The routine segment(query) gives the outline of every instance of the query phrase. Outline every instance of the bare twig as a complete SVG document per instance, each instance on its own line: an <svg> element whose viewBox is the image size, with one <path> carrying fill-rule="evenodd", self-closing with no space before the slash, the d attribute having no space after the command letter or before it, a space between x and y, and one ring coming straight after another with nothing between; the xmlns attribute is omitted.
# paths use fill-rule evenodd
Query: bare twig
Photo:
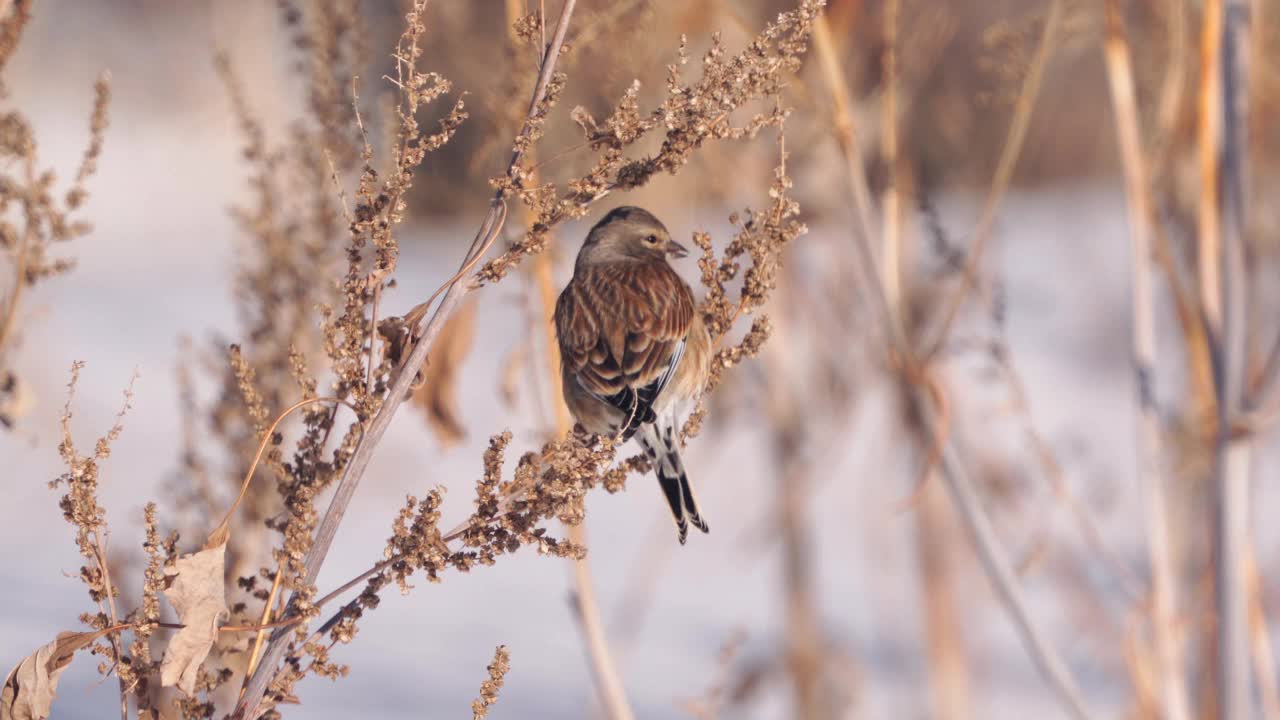
<svg viewBox="0 0 1280 720"><path fill-rule="evenodd" d="M1219 189L1219 138L1221 134L1221 70L1222 0L1208 0L1204 3L1200 63L1200 85L1198 97L1198 156L1201 184L1198 218L1198 274L1203 311L1212 334L1211 343L1217 343L1220 339L1222 312L1221 307ZM1220 373L1220 368L1215 368L1215 374Z"/></svg>
<svg viewBox="0 0 1280 720"><path fill-rule="evenodd" d="M825 13L815 20L813 35L814 46L823 74L824 82L831 96L834 132L845 160L847 180L852 194L861 233L869 239L874 233L873 213L865 171L865 163L857 138L848 90L848 83L834 45Z"/></svg>
<svg viewBox="0 0 1280 720"><path fill-rule="evenodd" d="M1199 149L1202 188L1200 197L1199 252L1201 297L1212 350L1217 408L1217 424L1214 441L1214 551L1219 719L1237 720L1253 715L1249 666L1247 576L1244 564L1248 555L1248 487L1251 452L1250 438L1232 433L1233 418L1243 404L1246 337L1246 312L1243 263L1248 139L1246 134L1249 46L1249 10L1247 0L1205 0L1202 26Z"/></svg>
<svg viewBox="0 0 1280 720"><path fill-rule="evenodd" d="M588 558L584 556L573 559L574 600L585 638L594 677L608 716L612 720L633 720L634 714L628 702L619 671L605 633L603 617L594 588L594 582ZM550 387L552 391L550 399L554 412L556 438L564 437L571 428L569 415L560 393L560 358L552 320L555 304L555 296L551 273L550 253L540 253L534 264L541 300L541 324L546 330L547 366L551 380ZM583 547L587 547L583 523L568 526L569 541Z"/></svg>
<svg viewBox="0 0 1280 720"><path fill-rule="evenodd" d="M1065 663L1033 619L1022 595L1020 584L968 474L951 442L941 445L941 474L976 547L980 558L1032 658L1073 717L1090 718L1081 693ZM875 270L877 266L871 246L871 232L854 233L858 260L855 270L863 276L859 287L883 323L890 349L901 362L900 372L920 374L919 365L890 304L884 285ZM993 216L995 206L1009 173L1022 141L1014 136L1026 134L1024 125L1039 84L1039 76L1048 58L1062 13L1061 0L1055 0L1050 12L1037 61L1023 87L1023 101L1000 166L1010 169L997 174L984 216ZM924 430L932 445L936 442L940 419L926 386L915 383L909 385ZM838 73L827 72L825 78L828 83L839 77ZM852 117L846 117L843 122L852 129ZM990 226L987 218L979 226ZM977 254L970 253L970 263ZM828 89L835 95L841 91Z"/></svg>
<svg viewBox="0 0 1280 720"><path fill-rule="evenodd" d="M3 310L3 317L0 321L0 360L2 362L6 344L16 325L18 309L24 288L28 285L27 278L27 267L36 237L37 227L34 222L27 222L15 252L13 263L13 283ZM35 182L34 156L28 155L25 161L26 182L30 185Z"/></svg>
<svg viewBox="0 0 1280 720"><path fill-rule="evenodd" d="M1141 583L1133 571L1114 549L1108 546L1100 530L1079 497L1073 492L1067 482L1062 463L1055 454L1048 441L1034 425L1025 384L1007 354L1003 353L998 365L1004 376L1011 394L1011 404L1014 412L1022 417L1025 432L1046 475L1053 492L1073 516L1085 541L1096 557L1101 558L1111 567L1111 571L1122 593L1133 601L1139 601L1142 594Z"/></svg>
<svg viewBox="0 0 1280 720"><path fill-rule="evenodd" d="M271 613L277 599L284 573L284 565L283 561L278 564L270 592L264 604L259 624L265 626L270 620ZM245 681L246 685L256 669L262 646L266 636L266 628L257 632L251 651L246 671Z"/></svg>
<svg viewBox="0 0 1280 720"><path fill-rule="evenodd" d="M1113 102L1130 215L1134 371L1139 413L1139 476L1148 524L1147 543L1152 575L1152 619L1163 717L1173 720L1187 720L1190 716L1190 704L1182 673L1181 652L1175 632L1177 608L1176 587L1170 550L1159 419L1154 394L1156 341L1150 265L1153 217L1148 181L1139 132L1131 62L1118 0L1107 0L1107 33L1104 49Z"/></svg>
<svg viewBox="0 0 1280 720"><path fill-rule="evenodd" d="M1158 175L1166 170L1174 155L1169 152L1183 108L1186 80L1186 59L1188 55L1188 28L1186 3L1181 0L1167 0L1165 4L1167 16L1167 61L1157 107L1157 120L1155 137L1148 151L1148 158Z"/></svg>
<svg viewBox="0 0 1280 720"><path fill-rule="evenodd" d="M949 337L952 326L969 293L978 283L979 266L984 249L993 228L996 214L1009 185L1027 133L1046 67L1057 46L1058 37L1065 13L1065 0L1053 0L1049 7L1035 55L1024 79L1014 110L1013 118L980 216L972 235L972 244L966 255L965 271L960 284L944 310L943 320L933 340L920 355L926 358L933 357Z"/></svg>
<svg viewBox="0 0 1280 720"><path fill-rule="evenodd" d="M594 582L588 558L584 555L573 559L574 602L581 625L597 689L610 720L634 720L634 714L627 699L625 689L606 635L601 609L594 589ZM571 418L562 397L560 371L561 361L554 323L556 296L552 273L552 254L544 251L536 256L531 270L537 289L539 326L543 329L548 392L547 399L552 409L555 438L564 438L571 429ZM586 547L586 536L583 522L567 528L570 541L579 546ZM536 184L536 171L530 181Z"/></svg>
<svg viewBox="0 0 1280 720"><path fill-rule="evenodd" d="M881 152L888 171L888 180L882 194L882 236L880 273L892 312L900 312L902 295L902 218L900 204L901 189L899 185L901 181L898 140L898 19L900 12L900 0L887 0L884 13L883 83L885 87L882 108L882 121Z"/></svg>
<svg viewBox="0 0 1280 720"><path fill-rule="evenodd" d="M1145 150L1149 187L1153 187L1164 178L1166 183L1176 175L1175 160L1178 156L1174 151L1179 123L1186 105L1187 59L1189 52L1188 8L1185 0L1165 0L1164 6L1167 36L1167 61L1157 106L1154 136ZM1153 221L1151 241L1155 259L1167 277L1185 344L1187 369L1192 387L1190 417L1194 426L1200 427L1211 419L1214 404L1212 370L1207 337L1195 290L1185 277L1166 232L1160 223Z"/></svg>
<svg viewBox="0 0 1280 720"><path fill-rule="evenodd" d="M1273 405L1280 399L1271 397L1280 384L1275 381L1280 378L1280 333L1277 333L1270 346L1260 367L1254 375L1252 382L1245 399L1246 408L1252 411L1262 407Z"/></svg>
<svg viewBox="0 0 1280 720"><path fill-rule="evenodd" d="M18 308L23 290L27 286L26 273L26 267L34 234L33 227L29 226L24 231L15 252L16 256L14 261L13 284L3 310L4 314L0 322L0 357L2 357L6 342L12 333L15 326Z"/></svg>
<svg viewBox="0 0 1280 720"><path fill-rule="evenodd" d="M953 543L954 527L946 510L946 499L939 484L925 477L921 497L914 516L919 581L923 588L923 621L928 649L930 683L932 691L932 716L942 720L966 720L972 716L970 687L971 683L964 646L964 621L956 601L956 562ZM937 473L934 468L926 471L930 474Z"/></svg>
<svg viewBox="0 0 1280 720"><path fill-rule="evenodd" d="M934 379L900 372L896 380L903 385L903 398L911 397L910 384L925 384L941 421L927 433L912 410L904 407L906 424L910 429L914 447L923 453L923 469L909 503L916 508L914 520L919 579L926 597L922 610L929 662L928 669L934 716L944 720L963 720L971 715L962 634L952 592L952 554L945 537L952 531L944 513L945 499L937 485L931 484L942 449L951 439L946 394ZM884 13L883 92L881 150L889 179L882 195L882 235L880 276L895 323L904 323L904 257L907 253L901 199L904 192L904 163L900 157L899 140L899 0L887 0Z"/></svg>
<svg viewBox="0 0 1280 720"><path fill-rule="evenodd" d="M1254 661L1254 674L1258 685L1263 717L1267 720L1280 720L1280 689L1277 685L1277 672L1262 595L1261 579L1257 564L1256 552L1252 546L1247 561L1251 648Z"/></svg>
<svg viewBox="0 0 1280 720"><path fill-rule="evenodd" d="M118 624L118 617L115 599L115 591L111 582L107 558L105 532L95 530L93 534L95 559L102 573L103 590L108 608L110 625L114 626ZM121 720L128 720L128 689L125 684L125 679L117 674L120 691L120 704ZM120 640L115 634L110 634L109 639L112 648L114 663L120 663L123 656Z"/></svg>
<svg viewBox="0 0 1280 720"><path fill-rule="evenodd" d="M618 671L606 640L602 617L594 590L590 567L585 560L574 560L575 592L574 596L575 608L578 612L598 689L610 720L633 720L635 716L628 704ZM580 543L584 540L581 525L570 527L570 537L573 542Z"/></svg>
<svg viewBox="0 0 1280 720"><path fill-rule="evenodd" d="M271 444L278 426L295 411L314 404L335 403L335 412L338 405L344 405L356 412L359 412L353 405L339 398L331 397L321 397L319 398L307 398L296 402L281 412L266 429L263 433L253 459L250 464L242 481L239 492L220 522L210 533L204 547L212 547L225 543L229 536L230 523L240 505L246 496L258 466L267 448Z"/></svg>
<svg viewBox="0 0 1280 720"><path fill-rule="evenodd" d="M811 522L806 506L812 494L814 456L809 452L815 433L810 432L811 418L805 411L806 404L797 383L789 381L787 327L776 328L766 353L766 407L773 430L769 439L775 499L770 505L766 526L777 528L775 534L780 546L781 564L780 588L784 617L784 666L791 693L791 717L797 720L819 720L830 715L825 705L824 651L815 591ZM786 316L784 305L791 299L783 295L772 300L773 313Z"/></svg>
<svg viewBox="0 0 1280 720"><path fill-rule="evenodd" d="M953 445L944 445L941 467L943 477L961 516L974 541L984 567L1013 621L1023 642L1042 674L1056 692L1071 716L1080 719L1092 717L1080 691L1065 663L1032 617L1022 594L1021 586L977 493ZM926 397L922 394L917 401L926 427L930 428L938 421Z"/></svg>

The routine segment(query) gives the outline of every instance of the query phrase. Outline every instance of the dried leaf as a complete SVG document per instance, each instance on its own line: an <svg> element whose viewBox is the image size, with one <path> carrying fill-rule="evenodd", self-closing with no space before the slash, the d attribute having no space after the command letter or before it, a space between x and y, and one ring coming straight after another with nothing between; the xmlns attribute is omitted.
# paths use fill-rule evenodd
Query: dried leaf
<svg viewBox="0 0 1280 720"><path fill-rule="evenodd" d="M466 431L460 419L457 404L458 373L473 345L476 308L476 301L472 298L465 302L441 329L432 346L432 351L424 371L424 383L415 395L414 402L424 410L428 424L444 447L452 446L466 438Z"/></svg>
<svg viewBox="0 0 1280 720"><path fill-rule="evenodd" d="M225 597L224 573L226 544L223 536L223 542L179 558L166 568L167 575L175 576L164 594L177 612L184 627L173 636L165 653L161 668L161 682L164 687L176 685L186 694L193 694L199 669L209 653L217 636L219 622L229 615Z"/></svg>
<svg viewBox="0 0 1280 720"><path fill-rule="evenodd" d="M56 691L59 676L70 663L75 652L91 643L107 632L102 630L93 632L60 632L56 639L25 658L9 673L0 692L0 720L42 720L48 717Z"/></svg>

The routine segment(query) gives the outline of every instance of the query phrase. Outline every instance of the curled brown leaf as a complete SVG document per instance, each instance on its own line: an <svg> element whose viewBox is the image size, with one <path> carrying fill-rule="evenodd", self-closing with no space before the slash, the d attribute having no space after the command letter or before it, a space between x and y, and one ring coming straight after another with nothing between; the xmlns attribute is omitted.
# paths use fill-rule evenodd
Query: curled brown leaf
<svg viewBox="0 0 1280 720"><path fill-rule="evenodd" d="M170 640L161 667L161 684L166 687L176 685L188 696L194 692L199 669L208 655L218 634L218 623L229 615L225 594L224 576L226 544L222 543L179 558L165 570L174 579L164 593L178 614L183 627Z"/></svg>
<svg viewBox="0 0 1280 720"><path fill-rule="evenodd" d="M89 645L105 634L107 629L93 632L60 632L55 640L25 658L9 673L0 689L0 720L42 720L48 717L60 675L70 663L75 652Z"/></svg>

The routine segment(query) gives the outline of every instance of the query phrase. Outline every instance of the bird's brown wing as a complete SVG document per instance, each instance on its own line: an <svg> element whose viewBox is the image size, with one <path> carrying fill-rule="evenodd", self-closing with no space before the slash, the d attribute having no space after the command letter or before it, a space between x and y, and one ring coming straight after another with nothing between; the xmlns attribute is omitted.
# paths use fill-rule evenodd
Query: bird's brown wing
<svg viewBox="0 0 1280 720"><path fill-rule="evenodd" d="M694 306L691 290L665 262L617 263L579 269L558 299L555 316L562 361L586 390L612 403L614 397L634 411L636 402L651 403L658 392L652 388L667 372L688 331L693 318Z"/></svg>

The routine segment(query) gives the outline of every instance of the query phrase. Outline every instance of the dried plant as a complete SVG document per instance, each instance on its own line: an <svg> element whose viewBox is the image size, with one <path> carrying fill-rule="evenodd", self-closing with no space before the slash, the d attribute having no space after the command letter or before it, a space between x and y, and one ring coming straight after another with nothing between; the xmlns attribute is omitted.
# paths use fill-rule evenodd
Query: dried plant
<svg viewBox="0 0 1280 720"><path fill-rule="evenodd" d="M117 610L118 586L112 583L108 559L106 510L98 503L99 465L110 456L111 445L123 431L122 422L132 399L132 387L126 390L124 404L110 430L96 442L92 456L78 454L70 429L71 402L83 363L77 362L71 367L71 379L68 385L68 398L61 417L62 439L59 445L59 453L67 469L65 473L49 484L52 489L65 485L66 492L58 502L65 519L76 528L76 542L81 556L90 562L80 568L79 577L88 589L91 600L99 607L96 614L83 614L80 620L101 633L117 625L121 617ZM124 653L122 641L115 634L104 634L105 641L96 641L88 646L92 654L104 656L109 662L99 663L98 670L105 678L113 669L119 679L121 691L122 717L126 716L126 689L137 681L130 660Z"/></svg>
<svg viewBox="0 0 1280 720"><path fill-rule="evenodd" d="M400 252L395 229L404 219L416 171L429 154L446 145L468 115L460 99L426 131L420 117L453 87L442 76L420 70L426 2L413 4L394 54L397 128L386 177L377 171L356 95L338 104L363 51L352 3L321 3L305 12L282 2L282 17L305 58L312 118L292 126L287 144L272 148L227 55L216 60L242 130L255 205L234 211L249 242L235 287L245 336L220 362L215 353L206 361L220 386L213 405L202 410L189 389L185 409L208 416L206 443L186 448L177 482L213 516L224 495L203 455L214 448L232 461L224 476L239 483L239 495L199 551L179 556L176 533L163 540L155 504L146 507L141 607L122 615L106 561L106 513L97 501L98 468L121 430L118 423L87 457L76 454L64 413L65 514L76 527L82 554L92 561L80 573L100 611L84 619L96 633L82 644L111 660L99 669L120 677L122 718L128 715L130 694L141 716L162 713L166 696L158 686L179 686L172 705L183 718L212 717L226 682L241 673L247 685L241 708L256 716L264 689L268 708L293 698L296 681L309 674L338 677L346 673L329 651L354 637L358 618L378 605L379 590L393 582L405 593L417 573L438 582L446 569L467 571L530 544L545 554L581 558L586 548L550 533L545 522L581 523L585 493L600 485L616 493L639 464L631 459L610 470L616 449L609 440L573 433L520 456L509 479L503 478L510 432L493 436L476 489L475 511L467 522L449 533L438 529L443 493L408 499L394 521L383 559L368 572L320 598L313 579L323 555L310 564L320 518L315 499L336 479L348 477L354 451L377 439L369 433L370 419L391 413L403 398L398 392L409 348L435 339L418 335L415 319L379 318L381 294L392 284ZM676 174L708 140L746 140L773 126L781 143L786 79L797 70L821 2L810 0L780 16L736 56L729 56L717 35L703 59L701 78L686 85L680 69L689 62L683 43L669 72L666 100L642 114L635 82L602 125L580 108L573 115L597 157L589 173L561 184L530 185L532 152L567 81L552 71L574 4L566 3L506 175L493 181L498 200L520 198L534 220L522 239L477 272L467 289L497 282L526 255L543 251L551 227L584 213L605 194L636 188L662 172ZM720 337L740 318L763 306L775 285L783 246L803 233L782 152L767 211L748 212L722 256L716 257L709 237L700 235L709 294L702 310ZM93 141L63 209L47 200L48 177L35 178L33 144L21 119L13 121L11 151L26 161L31 189L13 195L30 220L19 258L29 282L62 269L43 256L46 244L85 232L66 218L84 199L83 185L100 151L107 93L104 79L94 113ZM738 342L720 350L715 375L756 353L768 334L762 318ZM509 662L500 647L473 711L481 718L494 701ZM365 589L314 631L307 626L323 607L360 582ZM286 459L280 425L301 410L301 437L291 458ZM261 560L262 526L283 536L270 561L245 574ZM315 278L329 276L342 246L347 267L333 293ZM650 134L661 136L661 148L654 154L627 154ZM327 187L355 177L354 205ZM179 624L160 623L161 595L178 610ZM158 657L151 645L160 627L175 630ZM333 439L340 404L357 416ZM230 574L243 599L226 606L225 574ZM742 277L737 301L730 301L726 284ZM447 389L448 379L436 370L426 380ZM533 23L525 20L516 31L531 38ZM258 633L247 656L243 633ZM261 615L250 615L253 599L264 603ZM202 424L189 417L190 440ZM318 333L311 308L322 307Z"/></svg>
<svg viewBox="0 0 1280 720"><path fill-rule="evenodd" d="M639 106L640 81L633 81L608 118L599 122L584 108L575 108L572 115L596 156L590 172L559 185L551 182L528 188L524 180L532 175L531 167L515 167L508 177L494 182L500 193L511 194L526 204L536 219L524 236L498 257L485 264L476 277L479 282L496 282L528 254L544 250L546 234L558 223L584 215L588 206L609 192L639 188L661 172L675 174L707 141L752 139L763 127L779 125L785 115L773 107L771 112L756 111L741 125L734 125L732 115L752 103L779 97L787 77L798 69L812 23L822 7L822 2L802 2L796 10L781 14L740 53L727 58L718 34L713 36L711 48L703 56L701 78L687 85L682 83L683 69L689 62L686 44L682 44L676 62L668 66L667 97L658 107L643 113ZM658 129L664 130L660 150L650 155L628 156L624 151ZM517 152L535 142L542 131L545 111L537 112L529 132L517 142ZM552 82L547 101L553 104L565 79Z"/></svg>
<svg viewBox="0 0 1280 720"><path fill-rule="evenodd" d="M489 708L496 703L506 675L510 668L510 658L507 649L503 646L498 646L495 650L493 662L487 667L489 676L481 685L479 697L472 704L473 720L481 720L487 717Z"/></svg>
<svg viewBox="0 0 1280 720"><path fill-rule="evenodd" d="M305 677L345 678L351 643L389 590L435 592L458 572L505 567L519 550L575 561L574 599L605 716L634 717L584 561L614 563L584 540L589 495L620 492L650 461L570 424L555 398L557 354L546 346L559 230L627 193L679 193L683 202L728 215L728 233L696 231L702 317L716 341L708 392L683 424L680 442L731 447L721 428L746 426L773 481L762 513L737 521L750 562L779 547L781 631L741 652L731 639L694 716L730 717L777 684L791 693L791 716L816 719L861 712L864 652L841 635L822 600L812 499L848 476L822 470L856 435L862 404L881 385L894 467L908 468L904 521L921 602L915 625L931 696L906 699L944 718L972 718L983 675L970 625L989 604L969 579L983 574L1046 685L1068 715L1088 718L1103 701L1134 715L1189 716L1191 700L1218 696L1212 712L1229 719L1280 708L1268 628L1266 561L1243 522L1248 481L1241 466L1276 415L1280 344L1268 323L1273 265L1267 120L1275 111L1275 2L1268 0L1246 42L1242 0L1007 4L796 0L756 31L755 13L775 3L613 4L507 2L505 34L481 10L408 1L390 54L375 51L384 18L352 0L278 1L300 113L279 131L256 108L256 75L231 47L214 60L242 139L246 200L231 210L237 226L233 328L183 347L178 382L183 435L164 503L146 502L134 567L109 559L107 512L98 498L121 419L86 454L72 442L69 399L62 418L60 505L74 532L92 608L79 632L63 632L16 663L0 688L3 718L49 716L60 675L80 649L100 656L99 673L118 677L121 718L278 717L305 698ZM1054 91L1096 84L1080 107L1098 107L1108 86L1076 65L1095 49L1106 62L1133 226L1133 321L1144 555L1120 544L1101 516L1100 487L1039 427L1008 329L1009 280L992 270L999 243L1024 229L1001 226L1015 189L1063 149L1036 139L1082 117ZM72 266L54 244L82 237L86 185L102 152L110 85L100 80L81 169L64 189L38 163L32 125L18 109L0 115L0 243L13 275L0 304L0 425L14 423L29 397L13 363L29 287ZM465 494L457 477L417 491L387 513L387 541L361 574L329 586L316 580L391 420L406 401L422 409L441 446L489 437ZM448 281L402 316L387 311L408 283L397 277L410 214L485 201L465 180L490 175L485 217ZM491 297L503 297L525 333L503 367L507 378L533 377L520 400L541 414L536 440L520 436L514 408L490 428L470 427L463 377ZM647 542L627 585L626 619L634 636L664 560ZM499 645L472 705L473 718L488 717L507 681L511 656ZM12 56L32 10L27 0L0 0L0 70ZM977 188L972 231L957 235L945 205ZM997 423L1018 437L1007 457L979 434ZM1081 658L1097 662L1105 694L1075 681ZM681 28L679 39L631 38L643 24ZM1187 385L1168 401L1153 390L1155 375ZM1069 664L1059 650L1064 628L1080 635ZM998 409L974 411L974 396L990 389ZM1167 301L1178 323L1168 338L1159 319ZM667 62L665 82L649 83L649 62ZM460 524L441 526L456 504L467 507ZM514 290L506 278L523 265L529 276ZM1192 25L1210 62L1196 63Z"/></svg>
<svg viewBox="0 0 1280 720"><path fill-rule="evenodd" d="M617 145L605 144L594 172L568 184L570 191L560 198L552 185L530 192L519 184L530 173L518 161L538 137L547 114L565 81L544 69L540 87L546 95L533 101L530 114L515 143L515 158L506 178L495 182L499 200L510 192L531 205L538 219L522 241L480 271L470 288L498 280L527 253L540 251L550 226L581 213L607 189L638 186L659 170L675 171L706 138L747 138L768 125L779 125L786 114L779 109L755 116L747 126L713 131L708 124L718 113L722 119L752 98L778 95L783 75L796 67L807 31L820 5L814 2L781 17L735 62L724 62L717 46L707 56L702 81L686 89L673 68L669 101L644 120L635 111L635 90L630 91L611 121ZM547 443L540 452L522 456L511 482L500 482L505 436L497 436L486 458L486 472L476 492L483 499L471 521L452 533L442 533L437 526L441 496L434 491L423 500L410 498L398 519L384 559L356 580L366 580L366 590L308 637L299 631L286 658L309 653L320 673L337 669L315 654L320 633L328 633L332 644L351 640L357 618L378 604L378 591L393 580L406 589L408 576L420 571L435 580L446 567L466 570L477 564L491 564L499 556L528 543L550 554L578 556L583 548L550 535L539 523L552 517L575 525L583 517L582 496L603 479L614 450L607 441L576 436ZM792 217L797 209L785 195L786 175L779 171L774 210L744 231L730 258L749 253L757 263L739 309L745 312L770 289L773 269L780 246L804 230ZM434 332L414 333L426 311L417 311L400 324L384 324L381 334L392 339L389 357L415 367L407 346L434 341ZM663 152L641 160L625 160L620 148L664 122L669 126ZM295 659L273 685L272 695L283 698L306 670L298 671ZM763 339L763 330L748 335L745 348ZM615 471L605 485L613 490L622 487ZM376 433L365 433L360 443L376 442ZM464 265L473 264L483 251L483 245ZM460 539L463 549L452 549L447 543ZM393 383L389 401L400 402ZM275 663L269 646L264 664ZM562 38L566 13L556 31ZM254 704L254 687L251 683L248 704ZM395 409L393 405L383 405L380 415ZM335 504L344 503L341 486ZM702 99L710 92L715 103Z"/></svg>
<svg viewBox="0 0 1280 720"><path fill-rule="evenodd" d="M11 368L21 316L20 307L25 291L46 279L66 273L75 265L72 259L54 254L55 246L89 235L93 227L78 216L88 197L87 184L94 172L103 149L110 98L110 74L103 72L95 84L95 96L90 117L90 139L74 178L64 192L57 189L54 171L40 168L35 131L21 111L13 108L0 114L0 155L5 168L0 177L0 247L9 270L9 280L0 305L0 427L10 428L31 402L21 380ZM0 19L0 69L12 53L29 18L30 4L24 0L8 4L4 17Z"/></svg>

